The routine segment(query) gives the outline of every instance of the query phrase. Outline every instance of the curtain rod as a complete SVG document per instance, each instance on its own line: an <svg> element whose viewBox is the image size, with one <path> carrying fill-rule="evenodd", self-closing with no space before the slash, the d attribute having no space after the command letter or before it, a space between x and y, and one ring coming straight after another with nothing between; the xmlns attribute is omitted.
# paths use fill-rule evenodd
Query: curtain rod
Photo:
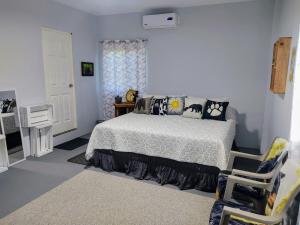
<svg viewBox="0 0 300 225"><path fill-rule="evenodd" d="M109 41L107 42L112 41L133 41L140 40L144 42L147 42L149 40L147 39L134 39L130 40L103 40L98 42L102 44L106 41Z"/></svg>

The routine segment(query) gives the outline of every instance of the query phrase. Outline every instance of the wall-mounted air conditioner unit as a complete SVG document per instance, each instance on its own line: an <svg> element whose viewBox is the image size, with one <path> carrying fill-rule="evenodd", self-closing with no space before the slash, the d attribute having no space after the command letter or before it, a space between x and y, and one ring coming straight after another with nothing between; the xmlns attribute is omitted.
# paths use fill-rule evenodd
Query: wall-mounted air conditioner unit
<svg viewBox="0 0 300 225"><path fill-rule="evenodd" d="M177 26L178 22L178 17L176 13L165 13L167 14L163 14L149 15L143 16L143 26L145 29L162 28L174 28Z"/></svg>

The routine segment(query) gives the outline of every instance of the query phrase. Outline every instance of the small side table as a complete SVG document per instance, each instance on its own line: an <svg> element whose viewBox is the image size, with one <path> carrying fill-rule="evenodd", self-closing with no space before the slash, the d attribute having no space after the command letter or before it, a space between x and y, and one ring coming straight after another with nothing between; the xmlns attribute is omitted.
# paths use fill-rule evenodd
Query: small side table
<svg viewBox="0 0 300 225"><path fill-rule="evenodd" d="M133 111L135 106L135 103L129 103L126 102L122 103L116 103L114 104L115 110L115 117L117 117L121 115L126 114Z"/></svg>

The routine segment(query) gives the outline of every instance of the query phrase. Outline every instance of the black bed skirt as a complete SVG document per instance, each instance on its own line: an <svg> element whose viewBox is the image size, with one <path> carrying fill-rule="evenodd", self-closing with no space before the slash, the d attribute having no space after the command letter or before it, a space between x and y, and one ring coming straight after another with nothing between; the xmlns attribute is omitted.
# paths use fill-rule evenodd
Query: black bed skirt
<svg viewBox="0 0 300 225"><path fill-rule="evenodd" d="M179 162L174 160L158 157L147 156L140 154L124 152L119 152L111 150L95 150L94 156L90 162L95 166L109 172L115 171L125 173L128 175L137 179L153 180L162 185L167 184L176 185L180 190L193 189L209 192L215 192L216 190L218 175L220 171L217 167L202 165L194 163Z"/></svg>

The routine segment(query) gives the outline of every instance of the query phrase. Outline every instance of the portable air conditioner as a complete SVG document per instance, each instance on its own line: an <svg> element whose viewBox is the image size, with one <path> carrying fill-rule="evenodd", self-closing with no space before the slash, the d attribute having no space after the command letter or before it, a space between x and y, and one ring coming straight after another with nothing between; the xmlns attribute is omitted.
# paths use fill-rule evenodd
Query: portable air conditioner
<svg viewBox="0 0 300 225"><path fill-rule="evenodd" d="M145 29L164 28L174 28L177 26L178 22L178 17L176 13L169 13L165 14L147 15L143 16L143 26Z"/></svg>

